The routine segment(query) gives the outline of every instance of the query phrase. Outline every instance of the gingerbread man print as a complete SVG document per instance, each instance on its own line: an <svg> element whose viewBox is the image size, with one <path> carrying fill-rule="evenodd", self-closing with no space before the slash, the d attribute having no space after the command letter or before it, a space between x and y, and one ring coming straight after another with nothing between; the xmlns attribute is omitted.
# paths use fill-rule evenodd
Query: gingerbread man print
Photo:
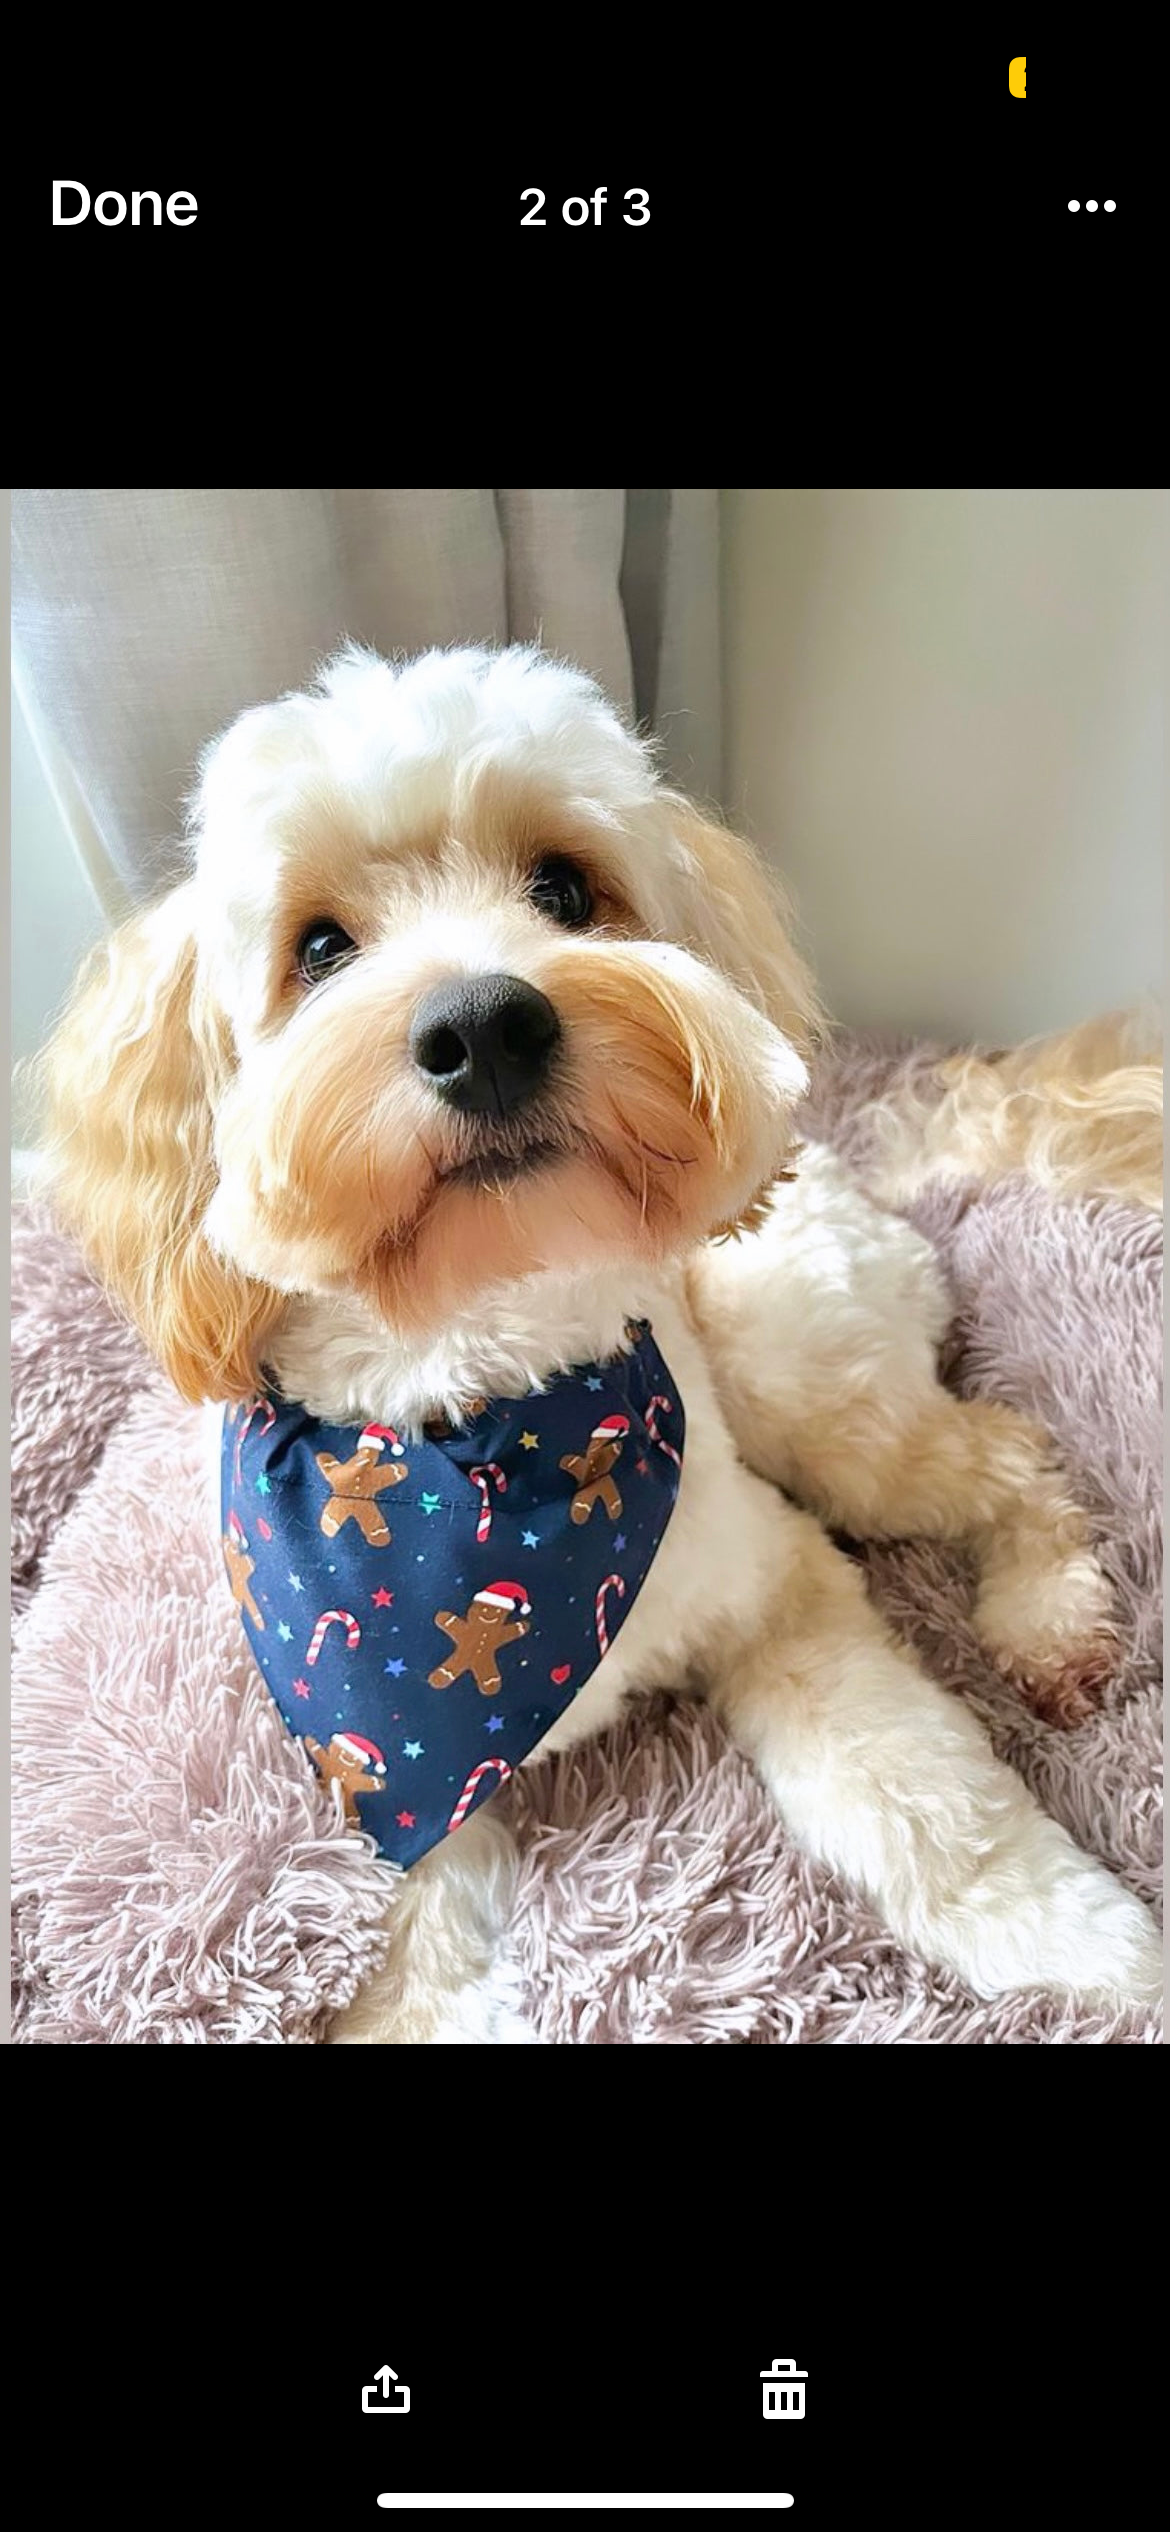
<svg viewBox="0 0 1170 2532"><path fill-rule="evenodd" d="M463 1618L447 1611L436 1611L434 1623L451 1638L452 1656L429 1674L429 1684L436 1689L447 1688L469 1671L482 1695L495 1695L502 1686L498 1660L500 1649L531 1632L526 1621L531 1616L531 1606L521 1585L501 1580L477 1592Z"/></svg>
<svg viewBox="0 0 1170 2532"><path fill-rule="evenodd" d="M232 1510L228 1516L228 1530L221 1542L231 1590L234 1600L259 1630L264 1631L265 1621L249 1588L249 1579L255 1569L255 1560L248 1554L246 1535L236 1513Z"/></svg>
<svg viewBox="0 0 1170 2532"><path fill-rule="evenodd" d="M341 1789L346 1824L359 1828L362 1824L355 1797L359 1791L382 1793L386 1790L386 1762L382 1752L375 1743L355 1733L336 1732L325 1748L312 1736L305 1735L304 1746L326 1786L336 1783Z"/></svg>
<svg viewBox="0 0 1170 2532"><path fill-rule="evenodd" d="M612 1523L621 1515L622 1497L610 1473L619 1458L629 1431L629 1419L623 1414L614 1414L607 1417L593 1429L586 1453L562 1456L558 1466L575 1479L577 1491L570 1509L570 1517L576 1525L588 1521L595 1504L600 1500Z"/></svg>
<svg viewBox="0 0 1170 2532"><path fill-rule="evenodd" d="M453 1438L457 1428L443 1410L424 1420L423 1431L425 1439L441 1444ZM476 1397L468 1401L462 1412L463 1424L473 1422L487 1411L487 1401L481 1397Z"/></svg>
<svg viewBox="0 0 1170 2532"><path fill-rule="evenodd" d="M334 1538L347 1520L354 1519L368 1545L379 1548L391 1543L391 1532L375 1496L401 1482L409 1473L403 1461L403 1447L393 1429L372 1423L361 1432L355 1454L344 1463L328 1453L315 1454L317 1465L332 1490L320 1516L320 1528L327 1537ZM391 1465L379 1464L383 1441L390 1442Z"/></svg>

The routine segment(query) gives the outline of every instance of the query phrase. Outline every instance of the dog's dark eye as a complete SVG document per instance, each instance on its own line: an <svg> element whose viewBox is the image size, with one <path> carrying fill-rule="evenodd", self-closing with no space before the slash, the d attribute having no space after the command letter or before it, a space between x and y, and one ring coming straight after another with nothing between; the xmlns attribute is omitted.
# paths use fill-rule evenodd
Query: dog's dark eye
<svg viewBox="0 0 1170 2532"><path fill-rule="evenodd" d="M570 860L559 856L545 858L537 866L529 882L530 895L540 911L565 928L577 928L588 922L593 908L592 892L582 871Z"/></svg>
<svg viewBox="0 0 1170 2532"><path fill-rule="evenodd" d="M301 975L310 985L321 981L356 954L357 944L339 924L320 918L305 930L297 945L297 961Z"/></svg>

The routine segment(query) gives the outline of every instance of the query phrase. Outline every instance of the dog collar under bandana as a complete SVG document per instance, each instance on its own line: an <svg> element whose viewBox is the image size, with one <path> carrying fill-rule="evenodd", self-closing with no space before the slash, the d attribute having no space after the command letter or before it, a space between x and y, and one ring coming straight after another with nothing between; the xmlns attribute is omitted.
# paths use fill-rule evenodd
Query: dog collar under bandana
<svg viewBox="0 0 1170 2532"><path fill-rule="evenodd" d="M485 1403L461 1432L428 1425L421 1441L404 1443L388 1426L329 1425L271 1394L225 1415L221 1468L224 1557L247 1635L279 1712L326 1782L339 1786L347 1821L370 1832L388 1861L409 1867L492 1795L586 1685L635 1602L675 1508L685 1435L684 1407L645 1321L627 1354L557 1377L543 1393Z"/></svg>

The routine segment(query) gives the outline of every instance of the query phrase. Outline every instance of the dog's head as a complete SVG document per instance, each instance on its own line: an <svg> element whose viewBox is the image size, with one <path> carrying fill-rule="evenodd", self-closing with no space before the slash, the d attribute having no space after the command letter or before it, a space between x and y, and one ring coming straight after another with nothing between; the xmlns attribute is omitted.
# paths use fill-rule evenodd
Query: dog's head
<svg viewBox="0 0 1170 2532"><path fill-rule="evenodd" d="M351 648L307 692L246 713L206 753L194 802L194 875L99 953L45 1059L59 1206L186 1396L246 1395L285 1294L358 1291L403 1335L431 1335L489 1284L605 1258L660 1259L743 1217L784 1164L816 1013L810 980L748 849L659 781L650 755L585 676L531 649L435 651L399 668Z"/></svg>

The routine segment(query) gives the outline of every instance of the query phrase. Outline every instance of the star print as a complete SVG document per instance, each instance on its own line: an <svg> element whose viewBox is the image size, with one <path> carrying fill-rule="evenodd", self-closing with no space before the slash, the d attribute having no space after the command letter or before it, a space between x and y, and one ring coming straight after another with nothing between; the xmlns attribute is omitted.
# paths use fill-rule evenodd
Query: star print
<svg viewBox="0 0 1170 2532"><path fill-rule="evenodd" d="M406 1668L406 1662L400 1658L396 1658L385 1663L384 1667L387 1674L397 1678L403 1674Z"/></svg>
<svg viewBox="0 0 1170 2532"><path fill-rule="evenodd" d="M288 1576L288 1582L293 1589L298 1592L302 1591L304 1587L301 1577L298 1574L290 1573Z"/></svg>
<svg viewBox="0 0 1170 2532"><path fill-rule="evenodd" d="M255 1490L263 1496L267 1496L271 1492L270 1482L266 1473L262 1471L257 1476L255 1480Z"/></svg>
<svg viewBox="0 0 1170 2532"><path fill-rule="evenodd" d="M525 1530L522 1535L522 1545L527 1548L535 1549L538 1545L538 1535L529 1530Z"/></svg>
<svg viewBox="0 0 1170 2532"><path fill-rule="evenodd" d="M637 1473L644 1476L649 1473L647 1460L644 1457L636 1462L636 1467Z"/></svg>
<svg viewBox="0 0 1170 2532"><path fill-rule="evenodd" d="M403 1743L403 1756L413 1760L420 1758L424 1753L424 1745L415 1741L408 1741Z"/></svg>
<svg viewBox="0 0 1170 2532"><path fill-rule="evenodd" d="M398 1825L404 1829L413 1828L416 1824L415 1816L405 1810L396 1815Z"/></svg>
<svg viewBox="0 0 1170 2532"><path fill-rule="evenodd" d="M486 1719L486 1729L492 1733L502 1730L504 1726L504 1717L497 1715L492 1715Z"/></svg>
<svg viewBox="0 0 1170 2532"><path fill-rule="evenodd" d="M372 1605L379 1608L387 1608L393 1605L394 1595L383 1586L371 1595Z"/></svg>
<svg viewBox="0 0 1170 2532"><path fill-rule="evenodd" d="M614 1541L614 1547L616 1551L620 1551L626 1548L627 1542L626 1535L620 1532L616 1534Z"/></svg>
<svg viewBox="0 0 1170 2532"><path fill-rule="evenodd" d="M424 1492L421 1495L421 1508L424 1515L431 1516L441 1508L442 1499L440 1494Z"/></svg>
<svg viewBox="0 0 1170 2532"><path fill-rule="evenodd" d="M293 1684L295 1695L300 1698L306 1698L310 1696L311 1692L310 1686L302 1678L298 1678Z"/></svg>
<svg viewBox="0 0 1170 2532"><path fill-rule="evenodd" d="M600 1377L596 1376L591 1376L586 1379L585 1384L586 1388L593 1392L597 1392L602 1389L603 1383Z"/></svg>
<svg viewBox="0 0 1170 2532"><path fill-rule="evenodd" d="M539 1438L536 1434L525 1431L519 1436L519 1445L528 1451L539 1446Z"/></svg>
<svg viewBox="0 0 1170 2532"><path fill-rule="evenodd" d="M278 1623L277 1632L283 1642L291 1641L293 1629L286 1622L282 1621Z"/></svg>

